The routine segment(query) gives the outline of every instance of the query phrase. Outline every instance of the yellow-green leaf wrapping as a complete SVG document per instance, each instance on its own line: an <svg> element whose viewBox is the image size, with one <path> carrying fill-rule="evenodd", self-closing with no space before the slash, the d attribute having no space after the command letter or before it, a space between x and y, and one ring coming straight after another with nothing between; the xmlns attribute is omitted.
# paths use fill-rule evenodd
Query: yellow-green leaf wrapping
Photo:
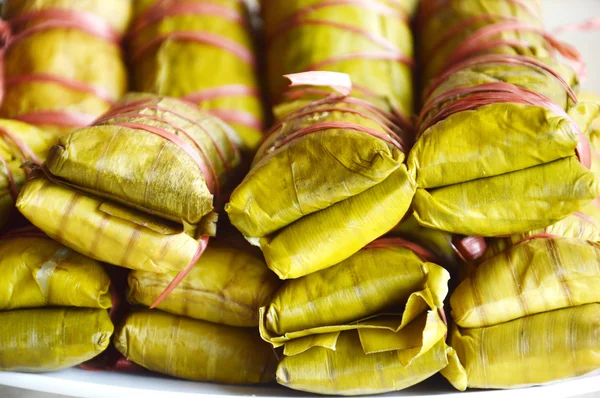
<svg viewBox="0 0 600 398"><path fill-rule="evenodd" d="M256 330L249 328L240 328L181 317L154 310L139 310L130 314L116 334L115 343L118 350L128 359L153 371L181 378L199 381L210 381L231 384L255 384L273 381L277 361L274 353L267 343L262 342Z"/></svg>
<svg viewBox="0 0 600 398"><path fill-rule="evenodd" d="M267 267L263 260L241 249L226 245L216 246L211 244L205 251L189 274L156 308L171 313L221 324L244 327L258 326L258 308L266 304L279 285L278 278ZM129 285L128 300L132 303L138 303L150 306L176 276L176 271L159 274L143 271L132 271L128 278Z"/></svg>
<svg viewBox="0 0 600 398"><path fill-rule="evenodd" d="M480 258L468 266L473 269L479 265L500 253L506 250L510 249L510 247L526 238L542 234L552 235L558 237L571 238L596 242L600 241L600 207L595 199L593 202L583 207L577 212L545 228L503 238L491 238L487 240L487 249Z"/></svg>
<svg viewBox="0 0 600 398"><path fill-rule="evenodd" d="M256 68L225 49L213 44L172 38L148 49L133 59L133 55L150 41L163 35L175 32L188 32L212 35L220 39L229 40L254 53L254 45L245 3L233 0L195 0L198 5L216 4L226 10L224 16L217 13L194 13L166 16L153 20L138 30L136 24L140 23L141 15L158 2L158 0L134 1L134 19L132 31L136 31L129 38L133 85L136 90L174 97L184 97L191 94L190 100L198 103L201 108L219 115L234 127L241 137L243 150L253 152L262 140L261 126L264 114ZM249 90L254 90L255 94L223 94L198 102L193 97L194 93L229 86L243 86ZM240 113L250 119L245 123L227 117L228 112ZM225 16L234 14L241 20L233 20Z"/></svg>
<svg viewBox="0 0 600 398"><path fill-rule="evenodd" d="M459 378L460 372L455 373L450 381L457 380L460 388L460 379L466 377L469 388L513 388L546 383L584 375L600 368L600 345L597 337L600 330L600 304L595 303L575 307L546 312L517 319L510 322L483 328L462 329L455 327L450 337L450 344L456 351L465 373Z"/></svg>
<svg viewBox="0 0 600 398"><path fill-rule="evenodd" d="M338 395L361 395L374 394L402 390L423 381L447 366L448 361L446 344L441 340L422 356L416 359L408 366L403 366L399 358L402 351L392 351L369 354L365 354L361 346L361 342L356 331L347 331L340 334L335 351L320 347L314 347L298 355L284 357L277 369L277 383L293 389L321 394Z"/></svg>
<svg viewBox="0 0 600 398"><path fill-rule="evenodd" d="M489 178L543 164L573 155L579 138L571 126L568 119L543 108L518 104L505 103L482 106L475 111L459 112L436 124L423 133L411 151L408 163L409 169L416 170L416 180L420 188L429 189L467 182L482 178Z"/></svg>
<svg viewBox="0 0 600 398"><path fill-rule="evenodd" d="M426 5L437 4L442 4L432 16L426 19L421 14L416 25L417 36L421 38L418 42L419 53L422 61L422 79L424 83L428 82L432 77L438 75L444 71L444 65L460 43L473 34L476 30L486 26L509 18L541 28L541 0L522 0L526 7L521 7L517 3L492 0L473 0L466 2L455 1L449 2L431 2ZM491 36L495 39L499 36L503 39L527 43L517 49L506 45L477 53L524 54L522 55L545 56L549 54L546 43L541 35L537 32L526 30L515 30L506 28L500 35ZM473 23L465 25L465 21L480 17ZM489 16L492 18L484 19L480 16ZM424 12L428 7L422 7Z"/></svg>
<svg viewBox="0 0 600 398"><path fill-rule="evenodd" d="M555 223L584 206L600 194L598 177L581 165L575 155L554 162L495 177L481 179L431 190L417 189L413 204L418 222L427 227L466 235L499 236L526 232L548 226Z"/></svg>
<svg viewBox="0 0 600 398"><path fill-rule="evenodd" d="M41 372L52 371L71 367L84 362L98 355L108 347L113 330L113 325L106 310L102 309L49 308L45 309L31 309L0 312L0 370L6 371L29 372Z"/></svg>
<svg viewBox="0 0 600 398"><path fill-rule="evenodd" d="M45 160L48 149L55 143L55 139L53 135L45 131L28 124L21 122L12 120L0 119L0 128L6 131L21 142L41 161ZM5 161L18 189L25 182L26 176L25 170L20 167L26 160L20 150L10 138L0 135L0 158ZM6 224L14 208L15 203L12 195L9 174L5 168L4 165L0 164L0 230Z"/></svg>
<svg viewBox="0 0 600 398"><path fill-rule="evenodd" d="M4 76L6 80L28 74L51 75L82 83L104 91L116 101L127 91L127 74L125 64L122 58L122 51L119 45L77 29L54 28L42 30L9 46L4 58ZM89 92L74 89L62 84L34 80L15 83L6 86L0 113L1 117L14 118L26 116L38 112L73 112L83 114L92 119L101 115L110 107L111 103ZM119 34L124 34L131 18L131 0L6 0L2 10L3 17L9 21L29 13L53 9L89 13L96 18L100 18ZM39 125L56 136L62 135L79 126L67 126L60 124L45 123ZM46 18L40 18L24 26L29 27L46 23ZM12 33L16 35L24 29L20 28Z"/></svg>
<svg viewBox="0 0 600 398"><path fill-rule="evenodd" d="M471 276L462 282L453 293L450 300L453 318L460 327L475 327L490 326L525 316L542 312L600 301L600 292L596 287L600 280L600 270L597 265L600 254L600 248L597 244L575 239L557 238L548 239L538 238L521 243L481 264Z"/></svg>
<svg viewBox="0 0 600 398"><path fill-rule="evenodd" d="M410 214L390 232L390 235L401 237L413 242L417 243L432 252L439 260L441 265L452 269L457 267L462 262L456 251L453 247L452 238L452 234L442 231L428 228L421 226L413 214Z"/></svg>
<svg viewBox="0 0 600 398"><path fill-rule="evenodd" d="M232 141L236 134L220 120L184 102L170 98L136 95L131 95L122 99L116 106L126 106L137 101L145 101L138 112L140 117L122 112L106 121L87 128L79 129L60 139L59 144L51 149L46 164L48 170L56 177L72 185L102 197L108 198L174 221L197 225L213 208L213 187L207 185L208 176L203 175L203 171L190 155L179 146L167 139L148 131L115 125L119 123L134 123L160 128L176 135L198 154L208 166L207 170L214 170L222 188L241 161Z"/></svg>
<svg viewBox="0 0 600 398"><path fill-rule="evenodd" d="M250 242L261 247L269 267L282 279L296 278L339 263L394 227L406 213L414 193L414 183L402 162L405 157L402 144L394 144L386 140L399 141L403 133L397 128L385 128L389 123L379 112L362 104L348 103L341 101L330 104L311 103L304 109L290 113L287 120L268 137L259 150L250 172L232 194L226 210L233 225L237 227ZM305 128L318 130L304 134ZM335 127L340 121L348 126Z"/></svg>
<svg viewBox="0 0 600 398"><path fill-rule="evenodd" d="M414 193L414 184L407 174L405 167L402 166L383 182L364 192L301 219L281 230L272 236L260 239L259 243L269 267L282 279L297 278L339 263L358 251L368 243L389 231L400 221L407 211Z"/></svg>
<svg viewBox="0 0 600 398"><path fill-rule="evenodd" d="M414 0L390 1L386 0L371 1L373 7L366 7L360 4L328 4L323 0L295 0L277 1L261 0L266 39L269 44L267 54L268 80L273 100L279 103L286 84L283 75L311 70L320 70L346 73L351 76L355 87L353 95L365 98L374 102L387 102L389 107L398 109L402 114L409 116L413 113L412 72L408 62L399 61L399 55L411 59L413 55L413 39L409 22L418 2ZM388 54L388 57L355 56L364 53ZM377 11L385 7L390 11ZM311 23L306 21L318 21L321 23ZM356 30L366 31L366 35Z"/></svg>
<svg viewBox="0 0 600 398"><path fill-rule="evenodd" d="M423 339L425 322L416 321L420 326L416 332L404 330L408 325L427 311L435 312L442 306L448 290L449 273L438 265L422 261L410 249L391 247L383 248L365 248L337 265L285 283L275 294L268 305L260 309L260 329L262 337L277 347L285 344L288 355L302 344L304 350L313 345L324 345L324 339L334 342L339 332L344 330L359 329L365 350L368 345L368 334L380 329L383 334L402 334L406 332L417 338L410 343L428 345ZM434 317L428 325L433 330L443 322ZM445 332L445 325L438 336L429 343L435 343ZM293 341L308 336L303 342ZM326 334L318 343L320 337L315 335Z"/></svg>
<svg viewBox="0 0 600 398"><path fill-rule="evenodd" d="M183 231L154 217L92 197L53 183L45 178L39 177L30 181L23 187L17 202L17 208L26 218L52 238L72 249L89 257L118 266L160 273L183 270L190 262L198 249L198 242Z"/></svg>
<svg viewBox="0 0 600 398"><path fill-rule="evenodd" d="M3 276L0 280L0 310L9 310L19 308L53 306L68 306L98 308L111 308L110 279L102 265L96 261L75 252L58 243L46 238L21 237L19 238L5 238L0 241L0 272Z"/></svg>

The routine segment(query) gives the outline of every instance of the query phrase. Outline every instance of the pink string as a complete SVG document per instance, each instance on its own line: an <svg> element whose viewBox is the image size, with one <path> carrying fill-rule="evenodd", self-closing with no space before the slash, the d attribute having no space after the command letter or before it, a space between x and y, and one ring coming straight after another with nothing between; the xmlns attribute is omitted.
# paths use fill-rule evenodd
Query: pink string
<svg viewBox="0 0 600 398"><path fill-rule="evenodd" d="M143 54L151 49L159 46L166 41L171 40L193 42L213 46L224 50L234 55L241 61L254 67L256 66L256 61L253 52L244 46L234 41L218 35L208 32L175 31L156 36L132 52L132 60L140 58Z"/></svg>
<svg viewBox="0 0 600 398"><path fill-rule="evenodd" d="M451 3L451 0L422 0L419 14L418 19L418 23L421 25L425 24L431 18L436 14L443 10L447 6ZM533 19L541 19L541 11L535 9L525 0L503 0L503 1L519 6L523 10L527 12Z"/></svg>
<svg viewBox="0 0 600 398"><path fill-rule="evenodd" d="M227 109L207 109L206 111L211 114L217 117L230 124L238 124L250 128L257 130L262 130L263 126L262 120L258 117L248 112L243 111L239 110Z"/></svg>
<svg viewBox="0 0 600 398"><path fill-rule="evenodd" d="M128 36L132 38L140 33L144 29L150 25L161 21L166 18L185 15L208 15L218 17L240 24L246 23L244 19L236 10L218 4L205 2L206 3L196 3L192 2L167 0L163 2L159 0L151 6L146 9L141 15L137 17L132 27Z"/></svg>
<svg viewBox="0 0 600 398"><path fill-rule="evenodd" d="M514 246L533 240L538 239L548 239L559 238L559 236L551 234L545 233L541 233L539 234L538 234L527 237L524 238L513 245Z"/></svg>
<svg viewBox="0 0 600 398"><path fill-rule="evenodd" d="M432 117L422 124L421 131L425 131L430 127L456 113L476 109L482 106L497 103L516 103L542 107L551 111L569 120L573 131L578 134L579 140L576 150L580 162L589 169L591 165L591 149L589 141L579 128L562 107L558 106L547 98L535 92L510 84L502 82L495 82L469 87L460 87L445 93L436 98L423 109L428 112L436 105L450 98L459 96L463 97L442 108Z"/></svg>
<svg viewBox="0 0 600 398"><path fill-rule="evenodd" d="M227 85L209 88L197 91L185 95L180 99L197 104L202 102L224 97L235 96L249 96L257 98L260 98L261 94L257 88L248 86L243 84L234 84L232 85Z"/></svg>
<svg viewBox="0 0 600 398"><path fill-rule="evenodd" d="M470 67L494 63L533 67L549 74L555 78L563 87L566 91L568 96L574 103L578 103L577 96L568 82L566 82L559 73L549 66L542 62L534 58L519 55L499 54L487 54L473 57L457 63L449 68L432 82L426 90L425 97L429 97L440 85L452 75L461 70Z"/></svg>
<svg viewBox="0 0 600 398"><path fill-rule="evenodd" d="M410 250L418 256L421 260L434 263L438 261L437 257L432 253L428 250L421 246L413 242L411 242L401 238L383 238L374 241L364 247L368 249L371 248L382 248L399 247L406 248Z"/></svg>
<svg viewBox="0 0 600 398"><path fill-rule="evenodd" d="M307 72L322 69L332 64L357 59L377 60L386 61L395 61L406 65L410 67L414 67L414 60L411 58L399 52L385 51L363 51L359 52L333 56L321 61L316 62L306 67Z"/></svg>
<svg viewBox="0 0 600 398"><path fill-rule="evenodd" d="M403 146L391 137L378 131L358 124L346 122L319 122L321 123L316 123L301 129L286 137L286 138L275 144L274 148L277 149L285 145L291 141L300 137L320 131L332 129L352 130L366 133L389 143L397 147L399 150L404 151Z"/></svg>
<svg viewBox="0 0 600 398"><path fill-rule="evenodd" d="M16 36L17 37L26 37L34 33L27 33L32 32L36 33L43 30L59 28L70 28L79 30L114 44L118 44L120 40L120 34L103 18L91 12L54 8L46 8L28 12L17 16L9 21L14 30L18 31L19 27L36 20L46 20L46 21L26 29ZM18 41L16 38L13 40Z"/></svg>
<svg viewBox="0 0 600 398"><path fill-rule="evenodd" d="M13 119L36 125L54 125L62 127L83 127L91 125L96 118L94 115L86 114L75 111L64 110L62 111L59 110L55 111L43 111L31 112L12 117Z"/></svg>
<svg viewBox="0 0 600 398"><path fill-rule="evenodd" d="M506 20L501 22L485 26L477 30L462 42L447 60L445 66L447 68L467 58L483 51L503 46L529 47L526 43L520 41L501 39L489 40L490 36L510 31L520 32L520 31L532 32L541 35L550 47L558 52L572 63L579 74L585 74L585 65L580 53L573 47L561 42L553 36L542 29L528 23L511 20Z"/></svg>
<svg viewBox="0 0 600 398"><path fill-rule="evenodd" d="M10 77L5 80L5 86L9 87L20 84L33 82L52 83L57 84L72 90L81 92L93 95L106 102L111 105L115 102L116 99L104 89L72 79L60 76L43 73L32 73L30 74L24 74Z"/></svg>
<svg viewBox="0 0 600 398"><path fill-rule="evenodd" d="M0 29L0 34L2 41L2 48L0 52L0 75L3 75L4 65L4 58L10 47L31 36L44 31L55 29L74 29L88 34L114 45L119 45L120 35L108 22L98 15L89 12L55 8L46 8L40 10L32 11L17 16L8 22L2 22ZM110 104L116 99L104 90L85 83L69 79L65 77L43 74L25 73L25 74L9 77L5 82L0 78L1 89L0 94L0 101L4 100L5 87L27 82L45 82L54 83L77 91L84 92L94 95ZM69 111L49 111L47 112L34 112L18 116L16 119L36 124L52 124L60 126L72 126L81 127L89 124L93 120L91 116ZM40 20L42 21L29 27L26 26L31 22ZM11 35L11 30L16 33Z"/></svg>
<svg viewBox="0 0 600 398"><path fill-rule="evenodd" d="M118 122L120 123L111 123L112 126L119 126L133 129L146 131L152 133L168 140L176 145L189 155L199 167L207 182L207 184L214 193L218 189L218 180L213 177L217 177L211 164L210 171L206 163L195 150L177 135L161 128L140 123ZM184 132L199 148L201 148L197 142L189 134ZM170 124L168 122L164 121L166 124ZM201 150L203 154L203 156L205 151Z"/></svg>
<svg viewBox="0 0 600 398"><path fill-rule="evenodd" d="M400 126L400 131L410 133L412 133L414 128L411 122L407 120L400 119L398 115L386 112L367 101L362 99L351 97L332 96L329 92L317 89L308 88L293 93L292 98L301 98L307 95L313 94L326 97L322 99L311 102L301 107L290 113L276 124L267 134L268 136L281 127L283 122L294 120L297 114L302 113L314 108L313 113L317 113L321 111L315 108L320 106L341 103L356 105L363 107L370 113L374 114L377 118L381 118L384 123L389 127L395 128L396 126ZM404 139L397 133L392 131L392 136L397 140L399 145L404 146ZM362 114L362 117L369 118L366 114Z"/></svg>
<svg viewBox="0 0 600 398"><path fill-rule="evenodd" d="M299 9L290 16L286 20L282 21L275 31L267 36L267 41L271 41L278 37L282 34L306 21L301 18L319 9L341 6L355 6L373 11L384 17L395 18L401 22L408 23L409 21L406 13L390 7L374 0L324 0L319 3L315 4Z"/></svg>
<svg viewBox="0 0 600 398"><path fill-rule="evenodd" d="M210 139L226 169L230 171L232 167L227 160L225 155L213 136L203 125L192 119L180 113L168 108L146 102L148 100L144 99L140 102L127 104L113 109L95 121L95 125L116 117L137 116L163 122L171 125L188 136L185 130L171 123L167 123L163 118L153 117L140 113L142 111L146 109L156 110L169 113L189 123L202 130ZM201 146L190 135L190 137L202 152L206 160L210 159L207 154ZM229 142L239 156L239 149L230 138ZM213 166L210 165L214 176L216 177Z"/></svg>
<svg viewBox="0 0 600 398"><path fill-rule="evenodd" d="M512 17L505 17L488 14L482 14L461 21L442 34L442 35L435 43L427 54L423 54L423 59L428 59L440 50L447 42L460 35L466 30L470 28L478 22L492 22L496 20L513 21L519 21Z"/></svg>
<svg viewBox="0 0 600 398"><path fill-rule="evenodd" d="M283 25L279 30L274 33L272 40L281 37L289 31L298 27L306 25L327 26L354 33L363 37L375 44L389 51L397 53L401 53L398 47L391 41L380 35L375 34L368 30L357 27L356 26L339 22L327 20L305 19L297 19L290 23Z"/></svg>
<svg viewBox="0 0 600 398"><path fill-rule="evenodd" d="M163 292L152 304L149 309L154 309L174 290L189 273L193 268L204 252L208 246L209 238L208 236L202 236L199 241L199 244L196 252L194 256L188 265L185 269L178 273L174 280L170 282L166 289Z"/></svg>
<svg viewBox="0 0 600 398"><path fill-rule="evenodd" d="M553 31L557 33L570 32L586 32L591 31L600 30L600 17L595 17L582 22L564 25L559 27Z"/></svg>

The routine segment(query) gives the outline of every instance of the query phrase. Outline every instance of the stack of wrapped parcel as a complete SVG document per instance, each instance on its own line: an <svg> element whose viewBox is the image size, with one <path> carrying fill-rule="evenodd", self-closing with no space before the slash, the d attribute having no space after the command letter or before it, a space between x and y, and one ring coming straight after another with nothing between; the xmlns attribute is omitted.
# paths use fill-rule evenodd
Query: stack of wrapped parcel
<svg viewBox="0 0 600 398"><path fill-rule="evenodd" d="M596 284L600 281L598 262L600 251L599 244L575 239L540 236L531 237L486 261L458 286L451 296L452 317L456 324L451 333L449 343L456 351L460 362L449 373L442 372L458 388L512 388L539 384L576 377L590 373L600 368L600 345L597 336L600 331L600 295Z"/></svg>
<svg viewBox="0 0 600 398"><path fill-rule="evenodd" d="M600 193L597 176L589 170L591 163L591 150L587 135L588 127L598 113L598 105L588 102L579 102L573 88L578 83L574 70L554 54L574 55L541 30L539 18L534 12L538 2L525 0L517 2L483 0L478 2L444 1L424 1L420 27L422 54L444 53L443 66L432 66L431 79L425 79L424 105L418 122L418 138L408 158L408 167L418 186L413 205L416 217L423 226L465 235L492 236L515 234L543 228L562 219L591 201ZM453 32L451 40L439 40L446 32ZM434 42L435 51L428 48Z"/></svg>
<svg viewBox="0 0 600 398"><path fill-rule="evenodd" d="M121 38L128 26L131 15L131 0L5 0L2 8L4 45L3 53L3 100L0 109L0 116L19 120L40 126L60 136L76 128L89 125L125 93L127 86L127 74L120 45Z"/></svg>
<svg viewBox="0 0 600 398"><path fill-rule="evenodd" d="M154 371L186 379L234 384L250 384L265 383L274 380L277 358L269 345L261 340L258 331L258 308L266 304L279 285L278 279L267 267L261 258L243 248L237 248L229 243L213 241L185 279L156 307L162 311L139 309L129 314L116 332L115 346L129 360ZM176 275L175 271L161 274L136 270L130 272L128 298L131 303L150 306Z"/></svg>
<svg viewBox="0 0 600 398"><path fill-rule="evenodd" d="M111 308L110 279L101 263L79 254L52 240L39 231L23 229L13 231L0 237L0 269L2 276L0 283L0 369L8 371L31 372L51 371L75 366L96 356L108 347L113 331L113 326L107 309Z"/></svg>
<svg viewBox="0 0 600 398"><path fill-rule="evenodd" d="M453 351L445 345L446 328L443 305L448 289L449 273L431 261L431 254L420 246L398 238L377 240L339 264L294 280L286 281L266 306L260 309L260 331L263 338L275 347L283 346L284 357L277 368L277 382L293 389L324 394L361 395L400 390L420 382L444 368L455 358Z"/></svg>
<svg viewBox="0 0 600 398"><path fill-rule="evenodd" d="M409 23L417 5L417 0L381 0L359 1L303 0L278 1L274 0L261 0L261 11L264 22L269 89L273 103L277 104L305 95L302 90L288 90L283 75L311 71L330 71L350 74L354 85L352 95L375 103L395 114L400 120L404 128L410 127L410 118L413 113L413 37Z"/></svg>
<svg viewBox="0 0 600 398"><path fill-rule="evenodd" d="M226 188L229 178L239 164L238 138L233 130L220 120L203 112L193 105L174 99L143 94L131 94L123 99L107 114L90 127L77 130L62 138L50 151L46 162L23 188L16 204L23 215L52 238L85 255L117 266L160 273L171 271L189 271L207 246L209 236L214 235L216 216L213 209L219 206L219 192ZM179 279L186 275L182 272Z"/></svg>
<svg viewBox="0 0 600 398"><path fill-rule="evenodd" d="M132 85L135 90L182 98L198 105L229 124L238 131L244 152L256 150L262 139L263 111L252 35L246 3L238 0L145 0L133 2L134 19L127 39L132 73Z"/></svg>
<svg viewBox="0 0 600 398"><path fill-rule="evenodd" d="M26 162L37 163L44 161L48 150L56 141L52 134L25 123L11 120L0 119L0 231L4 228L10 220L13 213L18 194L27 177L28 169L21 166Z"/></svg>

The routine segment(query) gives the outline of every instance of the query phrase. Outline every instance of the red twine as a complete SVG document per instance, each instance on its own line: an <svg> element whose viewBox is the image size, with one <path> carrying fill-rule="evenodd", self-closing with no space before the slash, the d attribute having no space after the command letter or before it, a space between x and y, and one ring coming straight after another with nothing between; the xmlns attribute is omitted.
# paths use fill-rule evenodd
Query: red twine
<svg viewBox="0 0 600 398"><path fill-rule="evenodd" d="M202 236L199 241L199 244L196 252L194 256L186 268L180 272L178 274L173 281L170 282L170 283L164 291L153 303L150 307L150 309L156 308L179 284L189 273L195 265L206 249L208 245L209 240L209 236Z"/></svg>
<svg viewBox="0 0 600 398"><path fill-rule="evenodd" d="M31 36L44 31L56 29L72 29L80 31L115 45L119 45L120 35L108 22L101 17L90 12L56 8L46 8L19 15L7 22L3 22L0 28L0 34L3 43L0 52L0 70L4 69L4 58L10 47ZM95 96L111 105L117 99L101 88L62 76L39 73L25 73L23 74L9 77L5 82L0 82L2 89L0 93L0 102L4 97L4 86L8 87L24 83L35 82L53 83L69 89L90 94ZM14 118L33 124L48 124L72 127L82 127L88 125L93 121L93 117L70 111L39 111L20 115ZM42 21L29 27L25 26L31 22L41 20ZM11 35L11 28L16 33ZM21 27L26 27L20 32Z"/></svg>
<svg viewBox="0 0 600 398"><path fill-rule="evenodd" d="M416 243L400 238L383 238L374 241L364 247L367 248L386 248L397 247L406 248L410 250L418 256L421 260L429 262L437 262L437 257L433 253Z"/></svg>

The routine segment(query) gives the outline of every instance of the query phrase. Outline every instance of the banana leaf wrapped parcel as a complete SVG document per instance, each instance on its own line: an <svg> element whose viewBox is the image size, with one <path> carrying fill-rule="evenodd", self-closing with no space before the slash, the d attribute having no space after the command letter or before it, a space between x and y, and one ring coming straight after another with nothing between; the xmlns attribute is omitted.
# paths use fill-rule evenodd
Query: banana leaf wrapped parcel
<svg viewBox="0 0 600 398"><path fill-rule="evenodd" d="M224 325L220 325L170 314L161 311L137 310L129 315L116 333L115 346L126 358L150 370L180 378L199 381L209 381L230 384L253 384L266 383L273 380L277 361L274 353L267 343L262 342L256 330L251 328L240 328Z"/></svg>
<svg viewBox="0 0 600 398"><path fill-rule="evenodd" d="M41 234L14 231L0 238L0 271L3 276L0 280L0 311L24 308L37 308L49 306L80 307L107 309L111 307L111 281L103 266L98 262L73 251Z"/></svg>
<svg viewBox="0 0 600 398"><path fill-rule="evenodd" d="M24 309L0 312L0 370L6 371L29 372L41 372L58 370L75 366L92 358L104 351L109 345L114 328L107 311L103 309L83 308L72 308L61 308Z"/></svg>
<svg viewBox="0 0 600 398"><path fill-rule="evenodd" d="M459 389L463 391L466 387L475 388L513 388L543 384L585 375L600 369L600 345L597 337L600 330L600 303L591 303L527 316L489 327L463 329L455 326L451 332L449 344L456 350L459 362L441 372Z"/></svg>
<svg viewBox="0 0 600 398"><path fill-rule="evenodd" d="M258 327L258 309L265 305L279 286L279 280L267 267L264 260L244 250L224 243L218 244L213 240L189 274L156 308L174 314L221 324L242 327ZM128 301L134 304L152 305L155 299L177 275L174 271L161 274L137 270L130 273L128 279Z"/></svg>
<svg viewBox="0 0 600 398"><path fill-rule="evenodd" d="M600 270L597 265L600 254L600 244L576 239L538 237L534 236L491 258L477 267L473 274L461 282L451 296L452 317L459 327L470 328L491 326L533 314L586 304L600 302L600 294L596 284L600 282Z"/></svg>
<svg viewBox="0 0 600 398"><path fill-rule="evenodd" d="M182 98L217 116L235 128L241 139L241 149L245 152L254 151L261 142L264 112L257 72L257 63L248 11L244 2L233 0L147 0L134 2L134 19L128 37L130 63L132 68L132 83L135 90Z"/></svg>
<svg viewBox="0 0 600 398"><path fill-rule="evenodd" d="M272 101L277 104L284 102L297 95L303 95L301 91L287 90L283 75L313 71L329 71L350 74L354 84L352 95L378 104L399 116L405 128L413 111L413 38L410 26L410 21L418 2L414 0L333 1L325 0L261 0L261 8L266 39L267 75Z"/></svg>
<svg viewBox="0 0 600 398"><path fill-rule="evenodd" d="M558 222L547 227L521 234L512 235L507 237L488 238L486 244L486 250L478 256L467 261L468 268L472 270L489 259L509 249L515 245L527 239L540 236L569 238L595 242L600 242L600 209L597 198L589 204Z"/></svg>
<svg viewBox="0 0 600 398"><path fill-rule="evenodd" d="M443 339L438 341L431 349L413 361L407 366L403 365L398 356L401 351L376 352L367 355L362 348L357 331L344 331L339 336L335 350L318 346L313 347L297 355L284 357L277 369L277 383L293 389L321 394L351 396L376 394L401 390L417 384L444 369L456 367L452 364L457 362L455 351L446 345Z"/></svg>
<svg viewBox="0 0 600 398"><path fill-rule="evenodd" d="M404 132L391 121L392 116L363 100L347 96L352 90L348 75L335 73L315 72L290 76L293 84L326 85L340 91L322 99L305 103L289 113L276 124L257 152L251 170L232 194L226 209L232 224L252 243L260 247L270 268L282 279L297 278L339 263L394 227L402 218L408 209L414 193L414 184L403 163L408 144Z"/></svg>
<svg viewBox="0 0 600 398"><path fill-rule="evenodd" d="M77 130L64 137L52 148L40 176L27 183L19 197L17 207L31 222L53 238L87 256L118 266L161 273L171 270L179 271L194 264L206 246L209 235L214 235L216 213L212 210L219 205L219 194L240 162L235 133L221 121L184 102L170 98L136 94L126 97L92 127Z"/></svg>
<svg viewBox="0 0 600 398"><path fill-rule="evenodd" d="M416 35L419 39L417 45L421 59L426 60L422 65L422 73L421 77L425 84L450 65L471 56L493 53L547 57L557 50L551 47L554 45L564 52L568 51L562 43L557 43L555 39L548 43L548 39L554 39L543 30L541 0L502 1L494 0L462 1L430 0L422 0L416 21Z"/></svg>
<svg viewBox="0 0 600 398"><path fill-rule="evenodd" d="M425 249L399 238L379 239L339 264L297 279L288 281L277 291L268 305L260 309L260 330L262 338L276 347L284 346L283 352L286 357L280 365L278 372L278 382L289 387L312 392L336 394L358 394L379 393L407 387L432 375L447 364L444 336L447 330L443 313L443 301L447 293L448 273L438 265L426 261L432 257ZM315 360L323 357L334 358L336 369L333 373L324 368L319 372L321 365ZM363 384L347 383L361 368L363 373ZM378 355L391 368L385 371L376 366ZM370 382L365 382L367 370L371 373ZM373 373L382 371L381 377L372 377ZM354 353L358 362L353 363Z"/></svg>
<svg viewBox="0 0 600 398"><path fill-rule="evenodd" d="M4 34L6 38L3 69L4 75L4 88L0 116L19 120L40 126L59 137L73 129L89 125L127 91L127 74L119 42L128 26L131 15L131 0L6 0L2 8L2 14L6 22Z"/></svg>
<svg viewBox="0 0 600 398"><path fill-rule="evenodd" d="M0 119L0 231L7 224L12 215L19 191L27 176L27 170L21 167L25 162L39 163L45 160L49 148L56 143L52 134L25 123L12 120Z"/></svg>
<svg viewBox="0 0 600 398"><path fill-rule="evenodd" d="M591 149L587 136L590 124L598 115L598 106L589 102L579 102L573 88L578 82L573 69L547 54L514 54L507 50L522 47L502 35L505 29L509 35L521 33L521 24L493 24L496 17L492 11L486 15L485 1L477 4L463 3L466 10L472 7L484 13L472 18L468 14L453 20L456 29L466 29L476 22L485 21L484 26L479 25L454 48L447 67L426 85L424 105L418 121L419 134L408 158L408 167L418 186L413 206L418 220L424 226L464 235L495 236L523 233L545 227L559 221L591 201L600 193L597 176L589 170L591 163ZM439 6L422 29L436 35L441 24L448 31L444 5ZM481 54L477 49L489 50L490 42L501 50ZM498 6L517 10L521 6L492 2ZM556 44L535 29L536 36ZM524 35L523 46L529 44Z"/></svg>

